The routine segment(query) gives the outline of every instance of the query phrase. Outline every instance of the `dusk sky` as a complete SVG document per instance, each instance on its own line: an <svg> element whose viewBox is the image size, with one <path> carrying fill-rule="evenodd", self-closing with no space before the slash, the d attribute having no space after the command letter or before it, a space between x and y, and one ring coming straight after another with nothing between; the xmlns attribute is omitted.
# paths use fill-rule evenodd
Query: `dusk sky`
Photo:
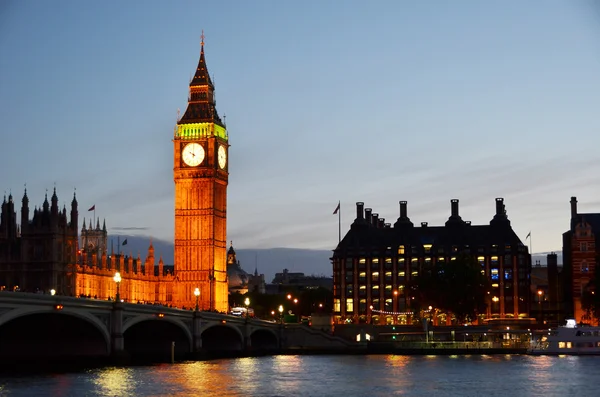
<svg viewBox="0 0 600 397"><path fill-rule="evenodd" d="M228 237L238 249L282 247L333 249L338 242L338 218L331 213L341 200L343 235L355 217L355 202L362 201L392 224L399 217L398 200L408 200L408 214L414 224L442 225L450 214L450 199L460 199L460 215L474 224L488 224L495 212L495 197L503 197L512 226L523 241L530 230L534 252L561 251L561 234L569 228L570 196L578 197L580 212L600 212L600 9L593 0L457 1L26 1L0 2L0 188L20 203L26 183L31 208L43 204L45 191L56 187L60 204L69 206L76 187L81 219L94 216L87 209L96 204L96 216L105 219L110 233L143 235L173 241L173 131L178 113L186 108L189 82L199 60L200 36L204 29L206 61L216 87L217 109L225 117L231 143L228 198Z"/></svg>

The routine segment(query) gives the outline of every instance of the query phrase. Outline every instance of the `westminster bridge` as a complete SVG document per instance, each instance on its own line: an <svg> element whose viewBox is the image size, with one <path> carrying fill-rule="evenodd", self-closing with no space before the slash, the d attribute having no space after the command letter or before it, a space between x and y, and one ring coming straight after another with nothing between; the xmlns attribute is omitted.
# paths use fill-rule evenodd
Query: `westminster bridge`
<svg viewBox="0 0 600 397"><path fill-rule="evenodd" d="M0 291L0 360L6 362L11 360L26 361L58 358L63 359L86 357L174 357L178 359L217 355L235 355L270 353L298 349L342 349L353 346L351 342L300 324L283 324L256 319L203 311L185 310L157 305L137 304L53 295Z"/></svg>

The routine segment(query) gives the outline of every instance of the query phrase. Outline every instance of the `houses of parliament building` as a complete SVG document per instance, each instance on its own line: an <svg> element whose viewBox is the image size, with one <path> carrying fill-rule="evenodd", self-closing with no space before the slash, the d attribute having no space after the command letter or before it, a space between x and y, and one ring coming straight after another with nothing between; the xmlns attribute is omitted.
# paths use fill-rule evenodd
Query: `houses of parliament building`
<svg viewBox="0 0 600 397"><path fill-rule="evenodd" d="M119 286L121 299L128 302L158 303L178 307L194 308L198 299L200 308L206 310L227 311L228 305L226 234L226 217L228 174L228 133L217 112L213 84L207 69L202 41L200 59L195 73L190 83L187 109L177 122L172 140L173 144L175 199L174 217L175 225L174 252L174 265L167 268L160 257L157 263L151 242L144 260L130 256L108 251L106 225L98 220L83 222L80 230L78 203L74 194L68 214L66 206L59 210L56 188L49 201L47 193L42 206L31 211L27 191L23 194L19 217L12 193L3 199L0 218L0 289L16 291L49 293L52 289L58 295L79 296L101 299L114 299ZM117 271L122 278L118 285L114 278ZM193 294L197 288L201 292L198 298Z"/></svg>

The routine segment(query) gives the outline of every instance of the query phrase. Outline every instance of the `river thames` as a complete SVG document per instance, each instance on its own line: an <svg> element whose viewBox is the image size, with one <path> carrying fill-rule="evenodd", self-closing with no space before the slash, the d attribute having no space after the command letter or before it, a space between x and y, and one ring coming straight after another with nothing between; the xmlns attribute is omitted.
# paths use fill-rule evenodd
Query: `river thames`
<svg viewBox="0 0 600 397"><path fill-rule="evenodd" d="M20 376L0 376L0 396L233 396L386 396L393 395L416 396L540 396L598 395L597 379L600 372L600 357L561 356L557 357L516 355L474 356L405 356L383 355L355 356L287 356L230 359L122 368L103 368L72 373Z"/></svg>

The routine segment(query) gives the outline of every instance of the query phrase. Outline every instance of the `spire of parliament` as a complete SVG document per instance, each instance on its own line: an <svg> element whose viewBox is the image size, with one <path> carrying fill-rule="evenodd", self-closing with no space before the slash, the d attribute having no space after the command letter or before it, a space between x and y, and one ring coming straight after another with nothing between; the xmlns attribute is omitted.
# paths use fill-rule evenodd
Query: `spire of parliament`
<svg viewBox="0 0 600 397"><path fill-rule="evenodd" d="M187 109L177 124L204 123L214 123L224 127L216 109L216 102L214 98L214 86L207 68L204 50L204 33L202 33L201 40L201 48L200 57L196 71L189 85L189 96Z"/></svg>

